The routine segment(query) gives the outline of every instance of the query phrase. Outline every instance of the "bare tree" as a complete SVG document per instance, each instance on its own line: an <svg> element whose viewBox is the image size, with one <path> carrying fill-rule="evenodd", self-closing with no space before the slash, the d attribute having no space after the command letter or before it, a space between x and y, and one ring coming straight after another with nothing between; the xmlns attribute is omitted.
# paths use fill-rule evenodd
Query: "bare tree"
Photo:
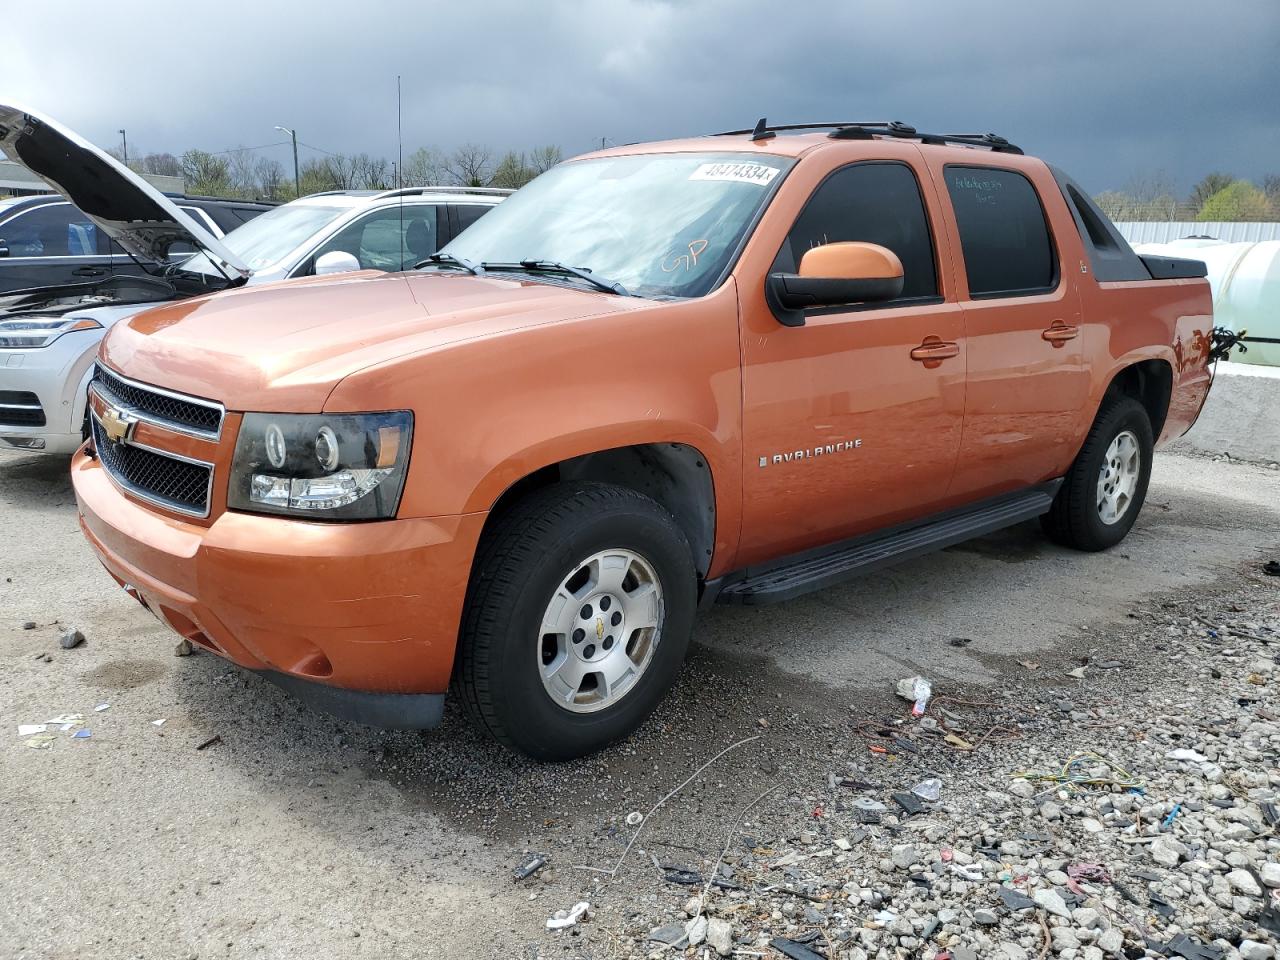
<svg viewBox="0 0 1280 960"><path fill-rule="evenodd" d="M537 171L533 169L522 152L518 154L513 151L508 151L501 159L495 169L490 182L493 186L502 188L517 189L525 185L537 175Z"/></svg>
<svg viewBox="0 0 1280 960"><path fill-rule="evenodd" d="M401 175L402 182L407 186L422 186L437 185L446 180L445 159L439 151L430 147L421 147L405 158Z"/></svg>
<svg viewBox="0 0 1280 960"><path fill-rule="evenodd" d="M345 190L354 189L356 185L355 178L355 167L354 158L341 154L336 154L326 158L324 163L328 170L330 180L335 185L327 189L341 189Z"/></svg>
<svg viewBox="0 0 1280 960"><path fill-rule="evenodd" d="M529 157L529 165L536 174L540 174L563 161L563 154L561 148L556 145L547 145L533 150Z"/></svg>
<svg viewBox="0 0 1280 960"><path fill-rule="evenodd" d="M389 164L385 158L373 157L366 153L360 153L351 157L352 174L351 178L353 187L365 189L387 189L389 182Z"/></svg>
<svg viewBox="0 0 1280 960"><path fill-rule="evenodd" d="M231 194L231 179L229 165L225 157L215 155L199 150L189 150L181 156L182 172L186 182L186 188L189 193L217 196L227 196Z"/></svg>
<svg viewBox="0 0 1280 960"><path fill-rule="evenodd" d="M1171 176L1163 170L1136 173L1126 185L1125 191L1134 201L1136 215L1127 219L1152 220L1179 220L1179 212L1188 213L1185 209L1180 210L1180 206L1176 198L1176 187Z"/></svg>
<svg viewBox="0 0 1280 960"><path fill-rule="evenodd" d="M257 194L256 160L253 153L248 147L239 146L226 153L228 167L230 175L231 187L235 194L242 197L251 197Z"/></svg>
<svg viewBox="0 0 1280 960"><path fill-rule="evenodd" d="M283 180L283 168L279 161L261 156L254 165L255 178L262 195L270 199L277 199Z"/></svg>
<svg viewBox="0 0 1280 960"><path fill-rule="evenodd" d="M493 153L489 147L472 143L468 143L461 146L445 160L444 169L448 177L456 184L462 186L479 187L487 185L492 177L491 162Z"/></svg>
<svg viewBox="0 0 1280 960"><path fill-rule="evenodd" d="M300 171L301 195L307 195L313 193L343 188L334 178L332 165L326 160L309 159L301 164ZM286 195L292 195L290 185L286 184L285 191Z"/></svg>
<svg viewBox="0 0 1280 960"><path fill-rule="evenodd" d="M142 172L152 175L178 177L182 175L182 171L180 161L172 153L162 152L160 153L149 153L142 157L141 164Z"/></svg>

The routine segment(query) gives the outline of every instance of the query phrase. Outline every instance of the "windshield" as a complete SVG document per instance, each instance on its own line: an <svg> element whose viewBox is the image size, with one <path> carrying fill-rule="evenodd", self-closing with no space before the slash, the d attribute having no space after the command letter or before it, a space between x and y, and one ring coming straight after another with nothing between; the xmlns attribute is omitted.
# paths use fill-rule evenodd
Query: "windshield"
<svg viewBox="0 0 1280 960"><path fill-rule="evenodd" d="M306 240L349 209L344 206L307 203L290 203L270 210L231 231L222 240L223 244L252 270L259 271L282 260L295 250ZM181 263L181 270L222 276L202 252Z"/></svg>
<svg viewBox="0 0 1280 960"><path fill-rule="evenodd" d="M443 252L479 264L543 260L591 270L593 276L621 284L629 293L644 297L695 297L705 295L716 284L757 212L762 208L782 174L795 162L785 157L733 153L639 155L574 161L557 166L514 194L446 246Z"/></svg>

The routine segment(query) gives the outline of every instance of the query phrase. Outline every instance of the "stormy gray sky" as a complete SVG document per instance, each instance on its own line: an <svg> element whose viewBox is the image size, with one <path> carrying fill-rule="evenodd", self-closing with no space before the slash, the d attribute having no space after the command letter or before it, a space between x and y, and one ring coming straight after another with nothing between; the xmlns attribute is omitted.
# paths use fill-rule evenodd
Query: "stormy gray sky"
<svg viewBox="0 0 1280 960"><path fill-rule="evenodd" d="M778 121L902 119L928 131L995 131L1066 168L1092 192L1122 187L1135 175L1166 171L1181 191L1214 168L1254 179L1280 170L1280 0L1082 0L1051 4L1036 0L575 0L452 2L246 0L169 4L114 0L104 8L76 0L44 0L20 28L10 21L0 67L0 94L54 117L102 146L117 145L120 127L127 128L131 153L264 145L280 140L274 124L297 127L301 141L326 150L395 156L395 76L402 75L405 154L424 144L449 149L467 141L518 149L556 142L570 155L598 145L694 134L751 125L760 115ZM287 146L262 150L290 167Z"/></svg>

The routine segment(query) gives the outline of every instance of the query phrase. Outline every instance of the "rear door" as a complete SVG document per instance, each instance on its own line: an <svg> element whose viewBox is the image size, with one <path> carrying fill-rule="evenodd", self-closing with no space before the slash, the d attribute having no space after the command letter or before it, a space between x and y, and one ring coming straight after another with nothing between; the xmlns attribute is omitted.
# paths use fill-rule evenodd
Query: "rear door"
<svg viewBox="0 0 1280 960"><path fill-rule="evenodd" d="M802 254L815 245L841 241L868 241L893 249L903 263L905 287L900 300L807 310L804 327L781 326L766 303L763 287L742 290L744 501L739 567L844 539L941 509L950 483L960 445L965 386L965 342L962 312L947 292L948 278L933 231L938 199L915 149L887 143L873 148L906 159L847 163L824 175L795 219L769 272L793 272ZM925 358L917 348L932 343L951 351L942 359Z"/></svg>
<svg viewBox="0 0 1280 960"><path fill-rule="evenodd" d="M930 166L949 204L948 227L957 256L967 342L968 376L963 439L951 494L959 501L971 501L1036 484L1063 475L1078 450L1077 424L1090 386L1082 350L1080 301L1075 272L1064 269L1064 243L1073 254L1079 238L1055 236L1050 224L1071 222L1060 192L1044 166L1013 158L988 161L985 154L977 161L960 164L930 155Z"/></svg>
<svg viewBox="0 0 1280 960"><path fill-rule="evenodd" d="M451 240L487 213L494 208L495 204L459 203L449 204L451 234L447 240Z"/></svg>
<svg viewBox="0 0 1280 960"><path fill-rule="evenodd" d="M18 212L0 224L0 238L9 252L0 260L0 292L45 285L87 282L107 276L112 262L107 247L109 240L86 215L67 201L44 203Z"/></svg>

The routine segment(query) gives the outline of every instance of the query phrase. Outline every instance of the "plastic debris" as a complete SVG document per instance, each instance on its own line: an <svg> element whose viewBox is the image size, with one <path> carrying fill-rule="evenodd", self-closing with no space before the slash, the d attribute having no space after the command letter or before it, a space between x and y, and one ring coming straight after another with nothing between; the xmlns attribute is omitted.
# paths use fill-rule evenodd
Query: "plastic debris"
<svg viewBox="0 0 1280 960"><path fill-rule="evenodd" d="M94 712L101 712L105 711L110 708L110 704L105 702L99 704L94 708Z"/></svg>
<svg viewBox="0 0 1280 960"><path fill-rule="evenodd" d="M47 730L47 724L22 724L18 726L18 736L24 737L36 734L43 733Z"/></svg>
<svg viewBox="0 0 1280 960"><path fill-rule="evenodd" d="M626 816L625 823L629 826L638 826L643 822L644 818L643 814L638 811L633 811Z"/></svg>
<svg viewBox="0 0 1280 960"><path fill-rule="evenodd" d="M974 749L973 745L957 735L953 733L948 733L944 738L944 742L960 750L970 751Z"/></svg>
<svg viewBox="0 0 1280 960"><path fill-rule="evenodd" d="M202 751L211 746L221 743L222 739L220 735L215 735L195 747L196 751Z"/></svg>
<svg viewBox="0 0 1280 960"><path fill-rule="evenodd" d="M587 914L591 905L585 901L581 901L568 910L557 911L553 916L546 921L547 930L556 930L568 928L574 925Z"/></svg>
<svg viewBox="0 0 1280 960"><path fill-rule="evenodd" d="M913 702L912 715L918 717L924 714L932 694L932 688L930 682L923 677L915 676L898 681L896 690L899 697Z"/></svg>
<svg viewBox="0 0 1280 960"><path fill-rule="evenodd" d="M81 728L72 735L72 739L89 739L92 735L90 730L86 728Z"/></svg>
<svg viewBox="0 0 1280 960"><path fill-rule="evenodd" d="M792 960L824 960L823 956L811 950L805 945L786 938L777 937L770 941L770 947Z"/></svg>
<svg viewBox="0 0 1280 960"><path fill-rule="evenodd" d="M84 719L83 714L63 714L49 719L45 722L50 725L66 725L79 723Z"/></svg>
<svg viewBox="0 0 1280 960"><path fill-rule="evenodd" d="M1082 666L1066 672L1066 676L1076 679L1083 680L1086 676L1086 667Z"/></svg>
<svg viewBox="0 0 1280 960"><path fill-rule="evenodd" d="M900 792L892 794L892 799L900 806L906 816L911 816L924 812L924 807L920 800L912 793Z"/></svg>
<svg viewBox="0 0 1280 960"><path fill-rule="evenodd" d="M161 718L151 721L152 725L159 727L165 724L168 718Z"/></svg>
<svg viewBox="0 0 1280 960"><path fill-rule="evenodd" d="M939 799L942 786L941 780L937 778L929 778L917 784L911 788L911 793L923 800L933 802Z"/></svg>
<svg viewBox="0 0 1280 960"><path fill-rule="evenodd" d="M977 864L959 864L953 862L950 866L950 871L969 881L981 881L983 878L981 867Z"/></svg>
<svg viewBox="0 0 1280 960"><path fill-rule="evenodd" d="M1182 803L1178 802L1164 819L1161 825L1161 829L1166 831L1171 829L1175 820L1180 812L1182 807Z"/></svg>
<svg viewBox="0 0 1280 960"><path fill-rule="evenodd" d="M515 881L522 881L535 874L545 866L547 861L542 855L534 855L527 860L521 866L516 868L513 873L513 877Z"/></svg>
<svg viewBox="0 0 1280 960"><path fill-rule="evenodd" d="M1030 897L1009 887L1001 886L997 892L1005 906L1013 912L1036 908L1036 902Z"/></svg>
<svg viewBox="0 0 1280 960"><path fill-rule="evenodd" d="M58 738L56 734L48 733L38 733L29 737L24 741L26 746L35 749L47 749Z"/></svg>
<svg viewBox="0 0 1280 960"><path fill-rule="evenodd" d="M1143 783L1118 764L1096 753L1089 752L1072 756L1064 765L1060 772L1050 773L1031 771L1016 772L1013 777L1060 784L1073 789L1080 786L1118 786L1124 789L1141 792L1144 788Z"/></svg>

